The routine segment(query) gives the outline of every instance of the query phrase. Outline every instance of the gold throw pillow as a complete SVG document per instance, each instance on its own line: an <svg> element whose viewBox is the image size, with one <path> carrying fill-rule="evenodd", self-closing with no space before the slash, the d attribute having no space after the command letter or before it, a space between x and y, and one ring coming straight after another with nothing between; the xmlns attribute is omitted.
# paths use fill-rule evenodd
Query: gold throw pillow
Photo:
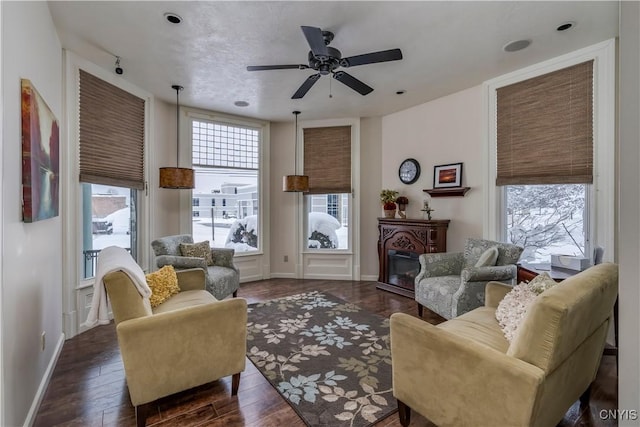
<svg viewBox="0 0 640 427"><path fill-rule="evenodd" d="M146 275L146 280L152 292L150 299L151 307L155 308L167 300L172 296L180 292L177 276L174 267L170 265L166 265L157 271Z"/></svg>

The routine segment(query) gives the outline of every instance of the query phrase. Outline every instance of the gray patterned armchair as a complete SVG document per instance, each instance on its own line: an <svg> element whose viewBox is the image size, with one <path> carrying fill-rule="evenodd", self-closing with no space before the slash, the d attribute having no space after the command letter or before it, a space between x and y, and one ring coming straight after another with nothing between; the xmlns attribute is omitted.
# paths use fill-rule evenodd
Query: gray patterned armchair
<svg viewBox="0 0 640 427"><path fill-rule="evenodd" d="M156 264L160 268L166 265L171 265L177 270L193 268L201 268L205 270L206 276L206 290L219 300L223 299L229 295L237 296L237 291L239 288L239 269L233 264L234 249L220 248L211 248L212 262L209 266L204 258L186 256L182 256L180 248L180 244L194 244L193 239L191 235L174 235L160 238L153 241L152 246L156 256Z"/></svg>
<svg viewBox="0 0 640 427"><path fill-rule="evenodd" d="M423 306L445 318L450 319L484 305L486 283L490 281L496 281L514 285L517 277L517 268L516 264L524 248L511 244L481 239L468 238L466 242L464 252L458 252L423 254L419 257L421 268L420 272L415 279L415 298L418 305L419 316L423 315ZM488 266L475 267L485 251L493 247L497 249L497 260Z"/></svg>

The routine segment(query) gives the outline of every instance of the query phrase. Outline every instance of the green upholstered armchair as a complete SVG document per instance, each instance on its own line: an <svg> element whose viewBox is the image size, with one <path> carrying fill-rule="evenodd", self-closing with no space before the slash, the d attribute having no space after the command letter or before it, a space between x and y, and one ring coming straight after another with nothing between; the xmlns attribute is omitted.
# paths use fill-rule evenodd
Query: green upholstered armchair
<svg viewBox="0 0 640 427"><path fill-rule="evenodd" d="M103 280L111 305L131 401L136 409L137 426L144 426L146 418L157 399L232 375L231 395L237 394L240 381L240 373L245 369L247 309L246 299L236 298L218 301L205 289L205 275L202 269L177 271L180 292L152 310L149 301L143 299L129 276L124 271L114 271L104 276Z"/></svg>
<svg viewBox="0 0 640 427"><path fill-rule="evenodd" d="M517 268L516 264L523 250L521 247L511 244L481 239L470 238L466 240L464 252L433 253L420 255L419 259L421 266L420 272L415 279L415 299L418 304L419 315L422 316L423 306L447 319L460 315L482 305L484 301L485 285L490 281L497 281L509 284L514 284L517 277ZM494 265L479 267L474 266L486 250L495 246L498 251L497 259Z"/></svg>
<svg viewBox="0 0 640 427"><path fill-rule="evenodd" d="M440 427L455 426L556 426L576 400L588 405L590 384L595 380L610 323L618 286L618 268L616 264L605 263L590 268L541 293L529 307L512 341L507 341L495 317L496 308L511 287L497 282L487 284L485 305L436 326L406 314L396 313L391 316L391 338L393 393L398 401L401 425L408 426L412 408Z"/></svg>
<svg viewBox="0 0 640 427"><path fill-rule="evenodd" d="M189 268L201 268L205 270L206 278L206 290L210 292L216 299L223 299L230 295L237 296L237 291L239 288L239 269L233 264L234 249L220 248L212 248L213 265L207 265L206 261L201 258L182 256L180 249L180 243L190 244L194 243L191 235L175 235L159 238L153 241L152 245L156 258L156 264L160 268L166 265L171 265L177 270Z"/></svg>

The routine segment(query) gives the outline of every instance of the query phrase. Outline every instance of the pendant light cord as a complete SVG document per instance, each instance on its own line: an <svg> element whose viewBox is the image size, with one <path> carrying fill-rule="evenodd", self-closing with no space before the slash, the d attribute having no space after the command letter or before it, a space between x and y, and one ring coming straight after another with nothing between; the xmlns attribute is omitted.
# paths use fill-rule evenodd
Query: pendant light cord
<svg viewBox="0 0 640 427"><path fill-rule="evenodd" d="M297 159L298 147L298 116L300 113L300 111L292 111L295 116L295 134L294 132L295 140L294 138L295 144L295 153L294 166L295 170L294 171L294 175L298 175L297 167L297 163L298 157Z"/></svg>
<svg viewBox="0 0 640 427"><path fill-rule="evenodd" d="M177 166L179 169L179 92L184 89L183 88L182 86L178 85L173 85L172 88L176 90L176 136Z"/></svg>

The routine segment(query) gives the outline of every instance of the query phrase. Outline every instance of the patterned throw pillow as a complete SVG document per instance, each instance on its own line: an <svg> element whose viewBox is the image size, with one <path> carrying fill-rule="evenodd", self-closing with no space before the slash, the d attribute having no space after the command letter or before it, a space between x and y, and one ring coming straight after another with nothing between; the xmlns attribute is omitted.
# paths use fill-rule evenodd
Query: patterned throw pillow
<svg viewBox="0 0 640 427"><path fill-rule="evenodd" d="M527 283L523 282L513 287L511 291L507 293L498 306L495 313L496 318L507 340L510 342L514 339L519 326L525 316L528 309L538 295L557 284L547 273L542 273Z"/></svg>
<svg viewBox="0 0 640 427"><path fill-rule="evenodd" d="M498 252L498 248L494 246L484 251L476 263L475 267L495 266L499 253Z"/></svg>
<svg viewBox="0 0 640 427"><path fill-rule="evenodd" d="M211 248L208 240L192 244L180 243L180 251L183 256L196 257L205 259L207 265L213 265L213 258L211 252Z"/></svg>
<svg viewBox="0 0 640 427"><path fill-rule="evenodd" d="M146 280L152 292L150 299L151 307L155 308L164 302L172 296L180 292L177 275L172 265L166 265L157 271L146 275Z"/></svg>

